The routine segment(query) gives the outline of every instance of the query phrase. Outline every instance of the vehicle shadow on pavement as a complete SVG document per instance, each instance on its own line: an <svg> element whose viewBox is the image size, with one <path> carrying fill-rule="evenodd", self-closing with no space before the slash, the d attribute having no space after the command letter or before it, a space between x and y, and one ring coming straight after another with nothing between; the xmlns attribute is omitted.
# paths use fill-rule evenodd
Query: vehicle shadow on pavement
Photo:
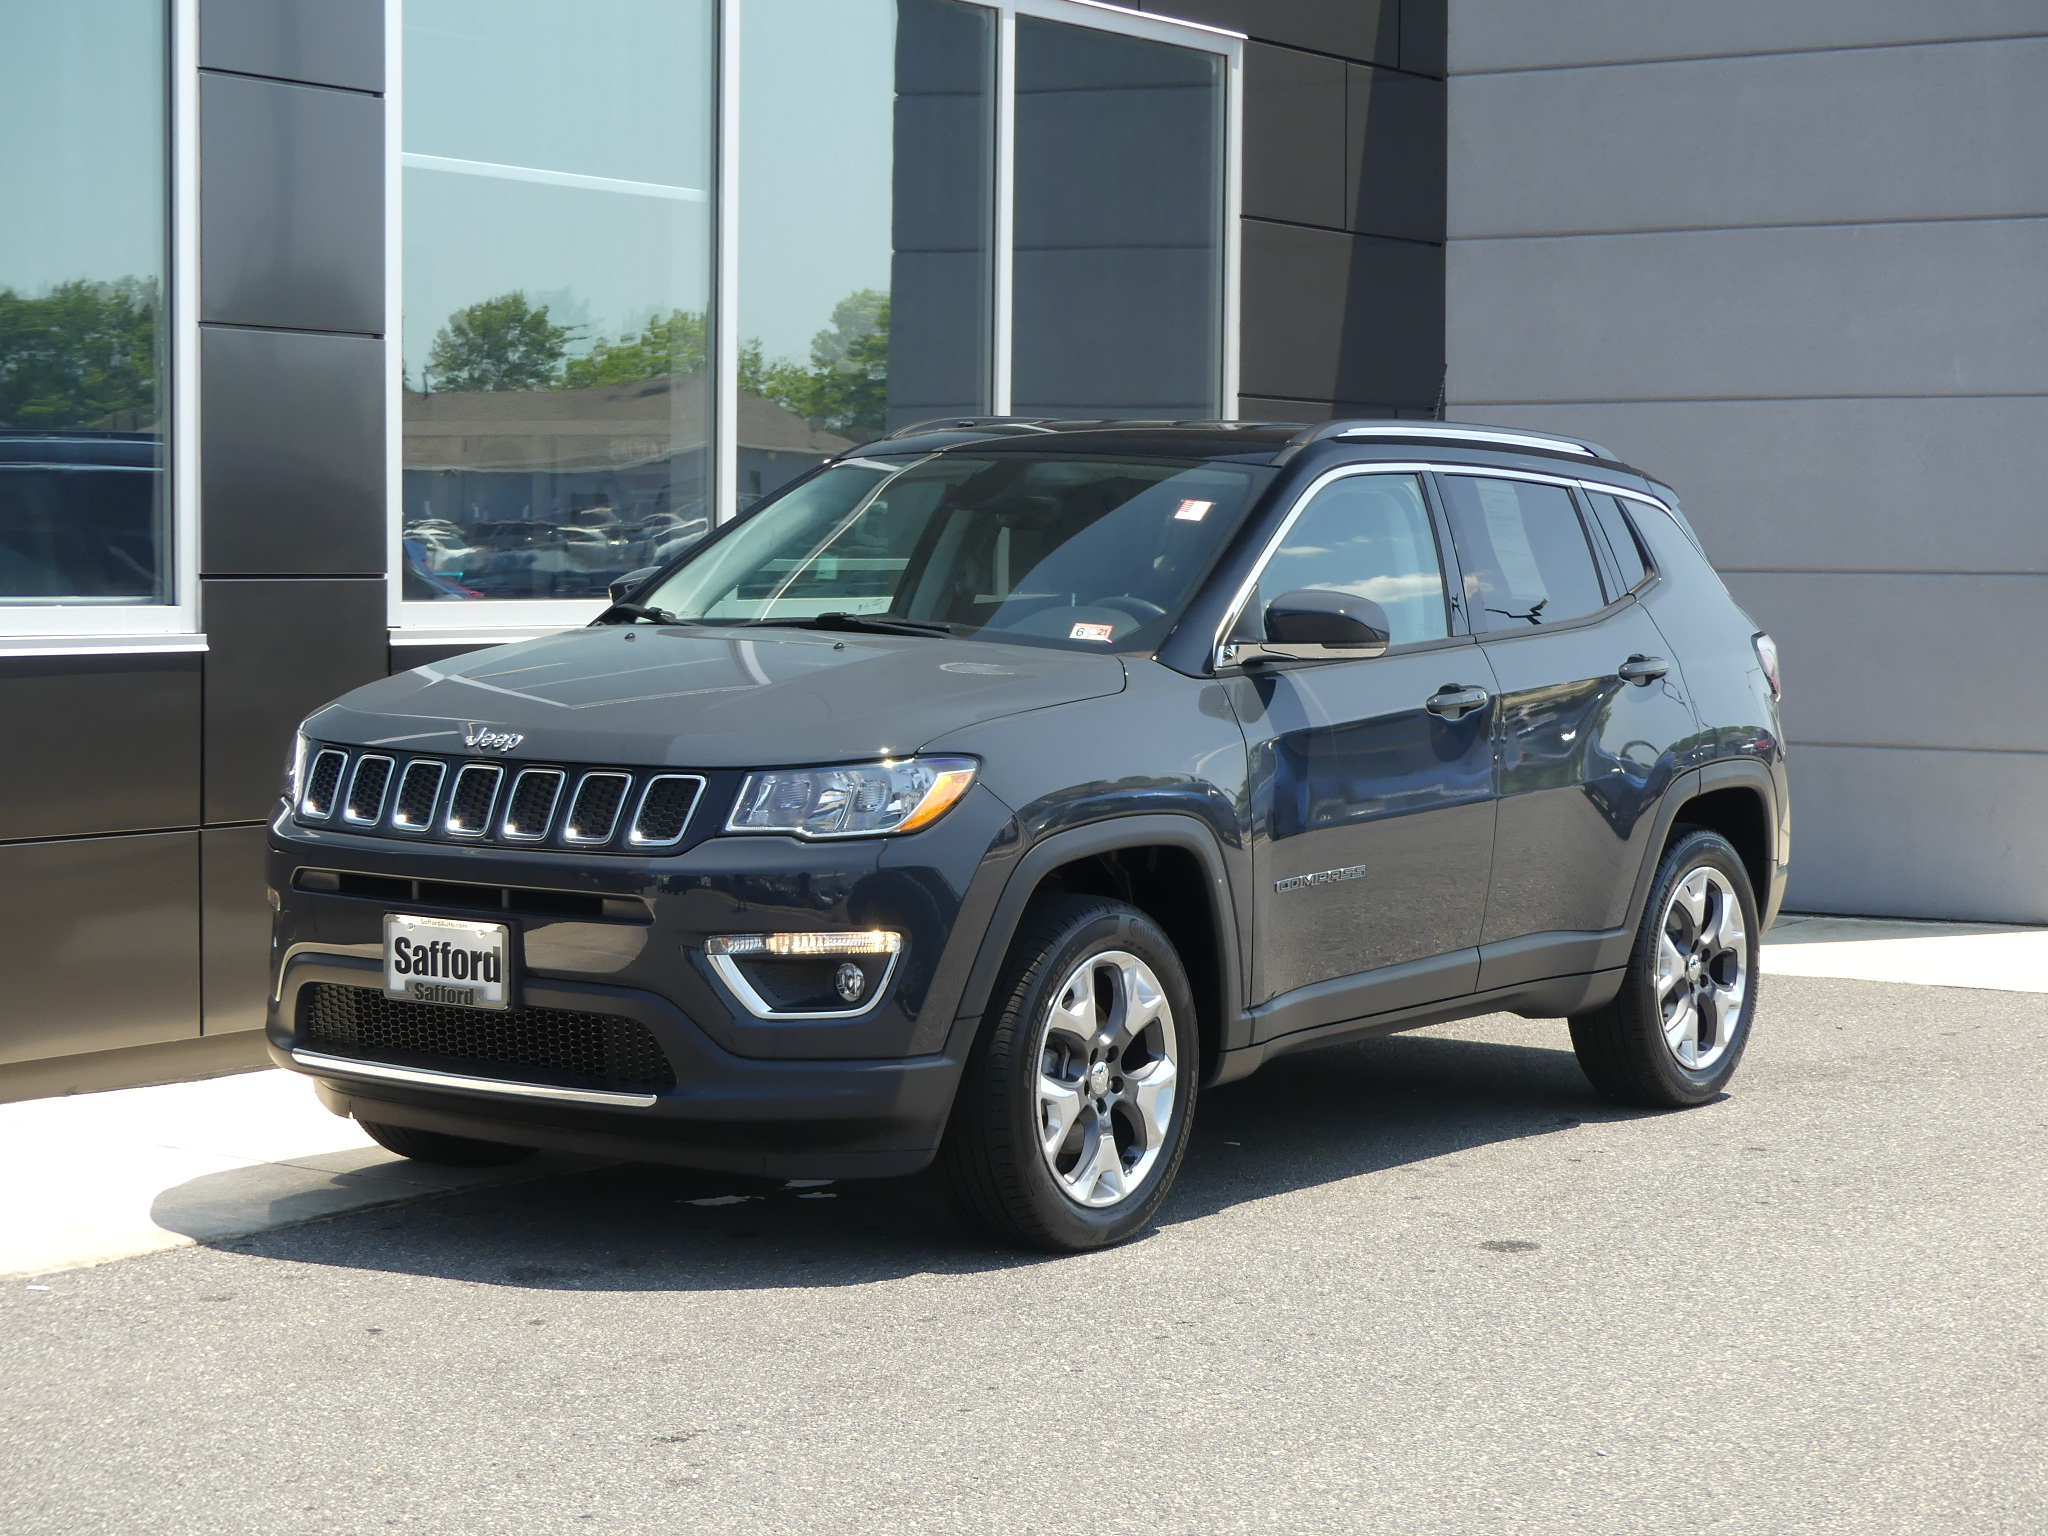
<svg viewBox="0 0 2048 1536"><path fill-rule="evenodd" d="M496 1286L561 1291L686 1291L856 1285L923 1273L969 1273L1066 1260L1001 1249L956 1213L932 1178L837 1182L824 1188L644 1164L615 1164L376 1208L206 1244L217 1249L288 1262L445 1278ZM1205 1095L1182 1174L1155 1227L1137 1242L1244 1203L1575 1126L1586 1120L1636 1118L1595 1097L1568 1050L1407 1034L1281 1059L1252 1078ZM161 1209L204 1200L204 1177L165 1194Z"/></svg>

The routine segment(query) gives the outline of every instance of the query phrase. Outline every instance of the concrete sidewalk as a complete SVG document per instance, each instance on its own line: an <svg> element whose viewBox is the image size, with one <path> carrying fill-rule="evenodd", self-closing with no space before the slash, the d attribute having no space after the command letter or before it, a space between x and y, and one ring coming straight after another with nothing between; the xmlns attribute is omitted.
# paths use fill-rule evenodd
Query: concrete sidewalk
<svg viewBox="0 0 2048 1536"><path fill-rule="evenodd" d="M0 1194L0 1278L21 1279L454 1190L544 1178L596 1162L549 1154L503 1169L436 1169L397 1158L318 1105L310 1083L296 1074L270 1069L223 1078L0 1105L0 1165L15 1171ZM2048 991L2048 930L1795 916L1782 917L1763 943L1765 973L2035 992Z"/></svg>

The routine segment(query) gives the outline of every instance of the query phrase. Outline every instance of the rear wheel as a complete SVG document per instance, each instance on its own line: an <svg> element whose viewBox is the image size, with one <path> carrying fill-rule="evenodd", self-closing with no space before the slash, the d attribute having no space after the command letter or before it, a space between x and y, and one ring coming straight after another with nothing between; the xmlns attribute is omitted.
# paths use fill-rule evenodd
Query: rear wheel
<svg viewBox="0 0 2048 1536"><path fill-rule="evenodd" d="M1123 1241L1151 1219L1166 1195L1185 1150L1199 1072L1199 1043L1192 998L1180 960L1162 931L1138 909L1118 901L1062 895L1033 907L1022 926L969 1060L937 1167L960 1206L1003 1239L1052 1251L1079 1251Z"/></svg>
<svg viewBox="0 0 2048 1536"><path fill-rule="evenodd" d="M536 1149L404 1126L360 1120L356 1122L375 1142L400 1156L430 1164L464 1167L483 1167L507 1165L530 1157Z"/></svg>
<svg viewBox="0 0 2048 1536"><path fill-rule="evenodd" d="M1716 1097L1732 1076L1747 1045L1756 1002L1758 918L1748 873L1732 846L1717 833L1696 830L1680 838L1661 861L1620 991L1608 1006L1569 1021L1575 1053L1586 1076L1602 1094L1621 1103L1651 1107L1689 1107Z"/></svg>

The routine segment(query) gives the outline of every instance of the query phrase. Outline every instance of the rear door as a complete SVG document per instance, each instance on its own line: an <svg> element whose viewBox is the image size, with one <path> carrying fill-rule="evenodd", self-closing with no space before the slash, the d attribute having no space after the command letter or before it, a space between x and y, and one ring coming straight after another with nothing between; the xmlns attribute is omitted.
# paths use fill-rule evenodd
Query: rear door
<svg viewBox="0 0 2048 1536"><path fill-rule="evenodd" d="M1486 989L1599 968L1621 926L1654 829L1656 806L1687 754L1696 725L1675 660L1650 617L1624 582L1649 579L1637 549L1617 558L1587 521L1573 486L1532 476L1441 472L1439 483L1461 566L1465 601L1499 690L1497 791L1499 796L1479 987Z"/></svg>
<svg viewBox="0 0 2048 1536"><path fill-rule="evenodd" d="M1232 682L1232 696L1251 750L1256 928L1255 1002L1287 1004L1262 1015L1258 1038L1470 992L1474 985L1493 834L1491 678L1471 638L1454 632L1439 530L1417 473L1358 472L1325 481L1304 506L1262 572L1248 613L1255 621L1279 594L1300 589L1340 590L1378 602L1391 620L1392 645L1381 658L1261 667Z"/></svg>

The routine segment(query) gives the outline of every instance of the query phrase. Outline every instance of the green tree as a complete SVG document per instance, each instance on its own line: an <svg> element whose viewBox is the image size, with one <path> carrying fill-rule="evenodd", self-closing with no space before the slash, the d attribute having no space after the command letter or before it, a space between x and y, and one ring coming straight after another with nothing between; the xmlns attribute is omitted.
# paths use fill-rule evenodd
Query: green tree
<svg viewBox="0 0 2048 1536"><path fill-rule="evenodd" d="M567 388L587 388L663 377L692 375L705 370L708 354L708 325L705 313L677 310L650 321L637 337L622 335L615 341L600 338L587 356L571 359L565 364L563 382Z"/></svg>
<svg viewBox="0 0 2048 1536"><path fill-rule="evenodd" d="M834 307L830 325L813 336L808 368L787 359L765 364L758 341L742 347L739 387L772 400L823 429L855 438L880 435L886 420L890 298L885 292L869 289L850 294Z"/></svg>
<svg viewBox="0 0 2048 1536"><path fill-rule="evenodd" d="M55 429L101 427L135 430L153 427L157 410L159 290L154 279L129 278L109 281L76 280L56 286L40 297L27 297L10 288L0 288L0 427Z"/></svg>
<svg viewBox="0 0 2048 1536"><path fill-rule="evenodd" d="M547 305L529 305L523 291L515 290L456 311L433 339L423 377L440 391L542 390L558 387L573 328L551 323Z"/></svg>

